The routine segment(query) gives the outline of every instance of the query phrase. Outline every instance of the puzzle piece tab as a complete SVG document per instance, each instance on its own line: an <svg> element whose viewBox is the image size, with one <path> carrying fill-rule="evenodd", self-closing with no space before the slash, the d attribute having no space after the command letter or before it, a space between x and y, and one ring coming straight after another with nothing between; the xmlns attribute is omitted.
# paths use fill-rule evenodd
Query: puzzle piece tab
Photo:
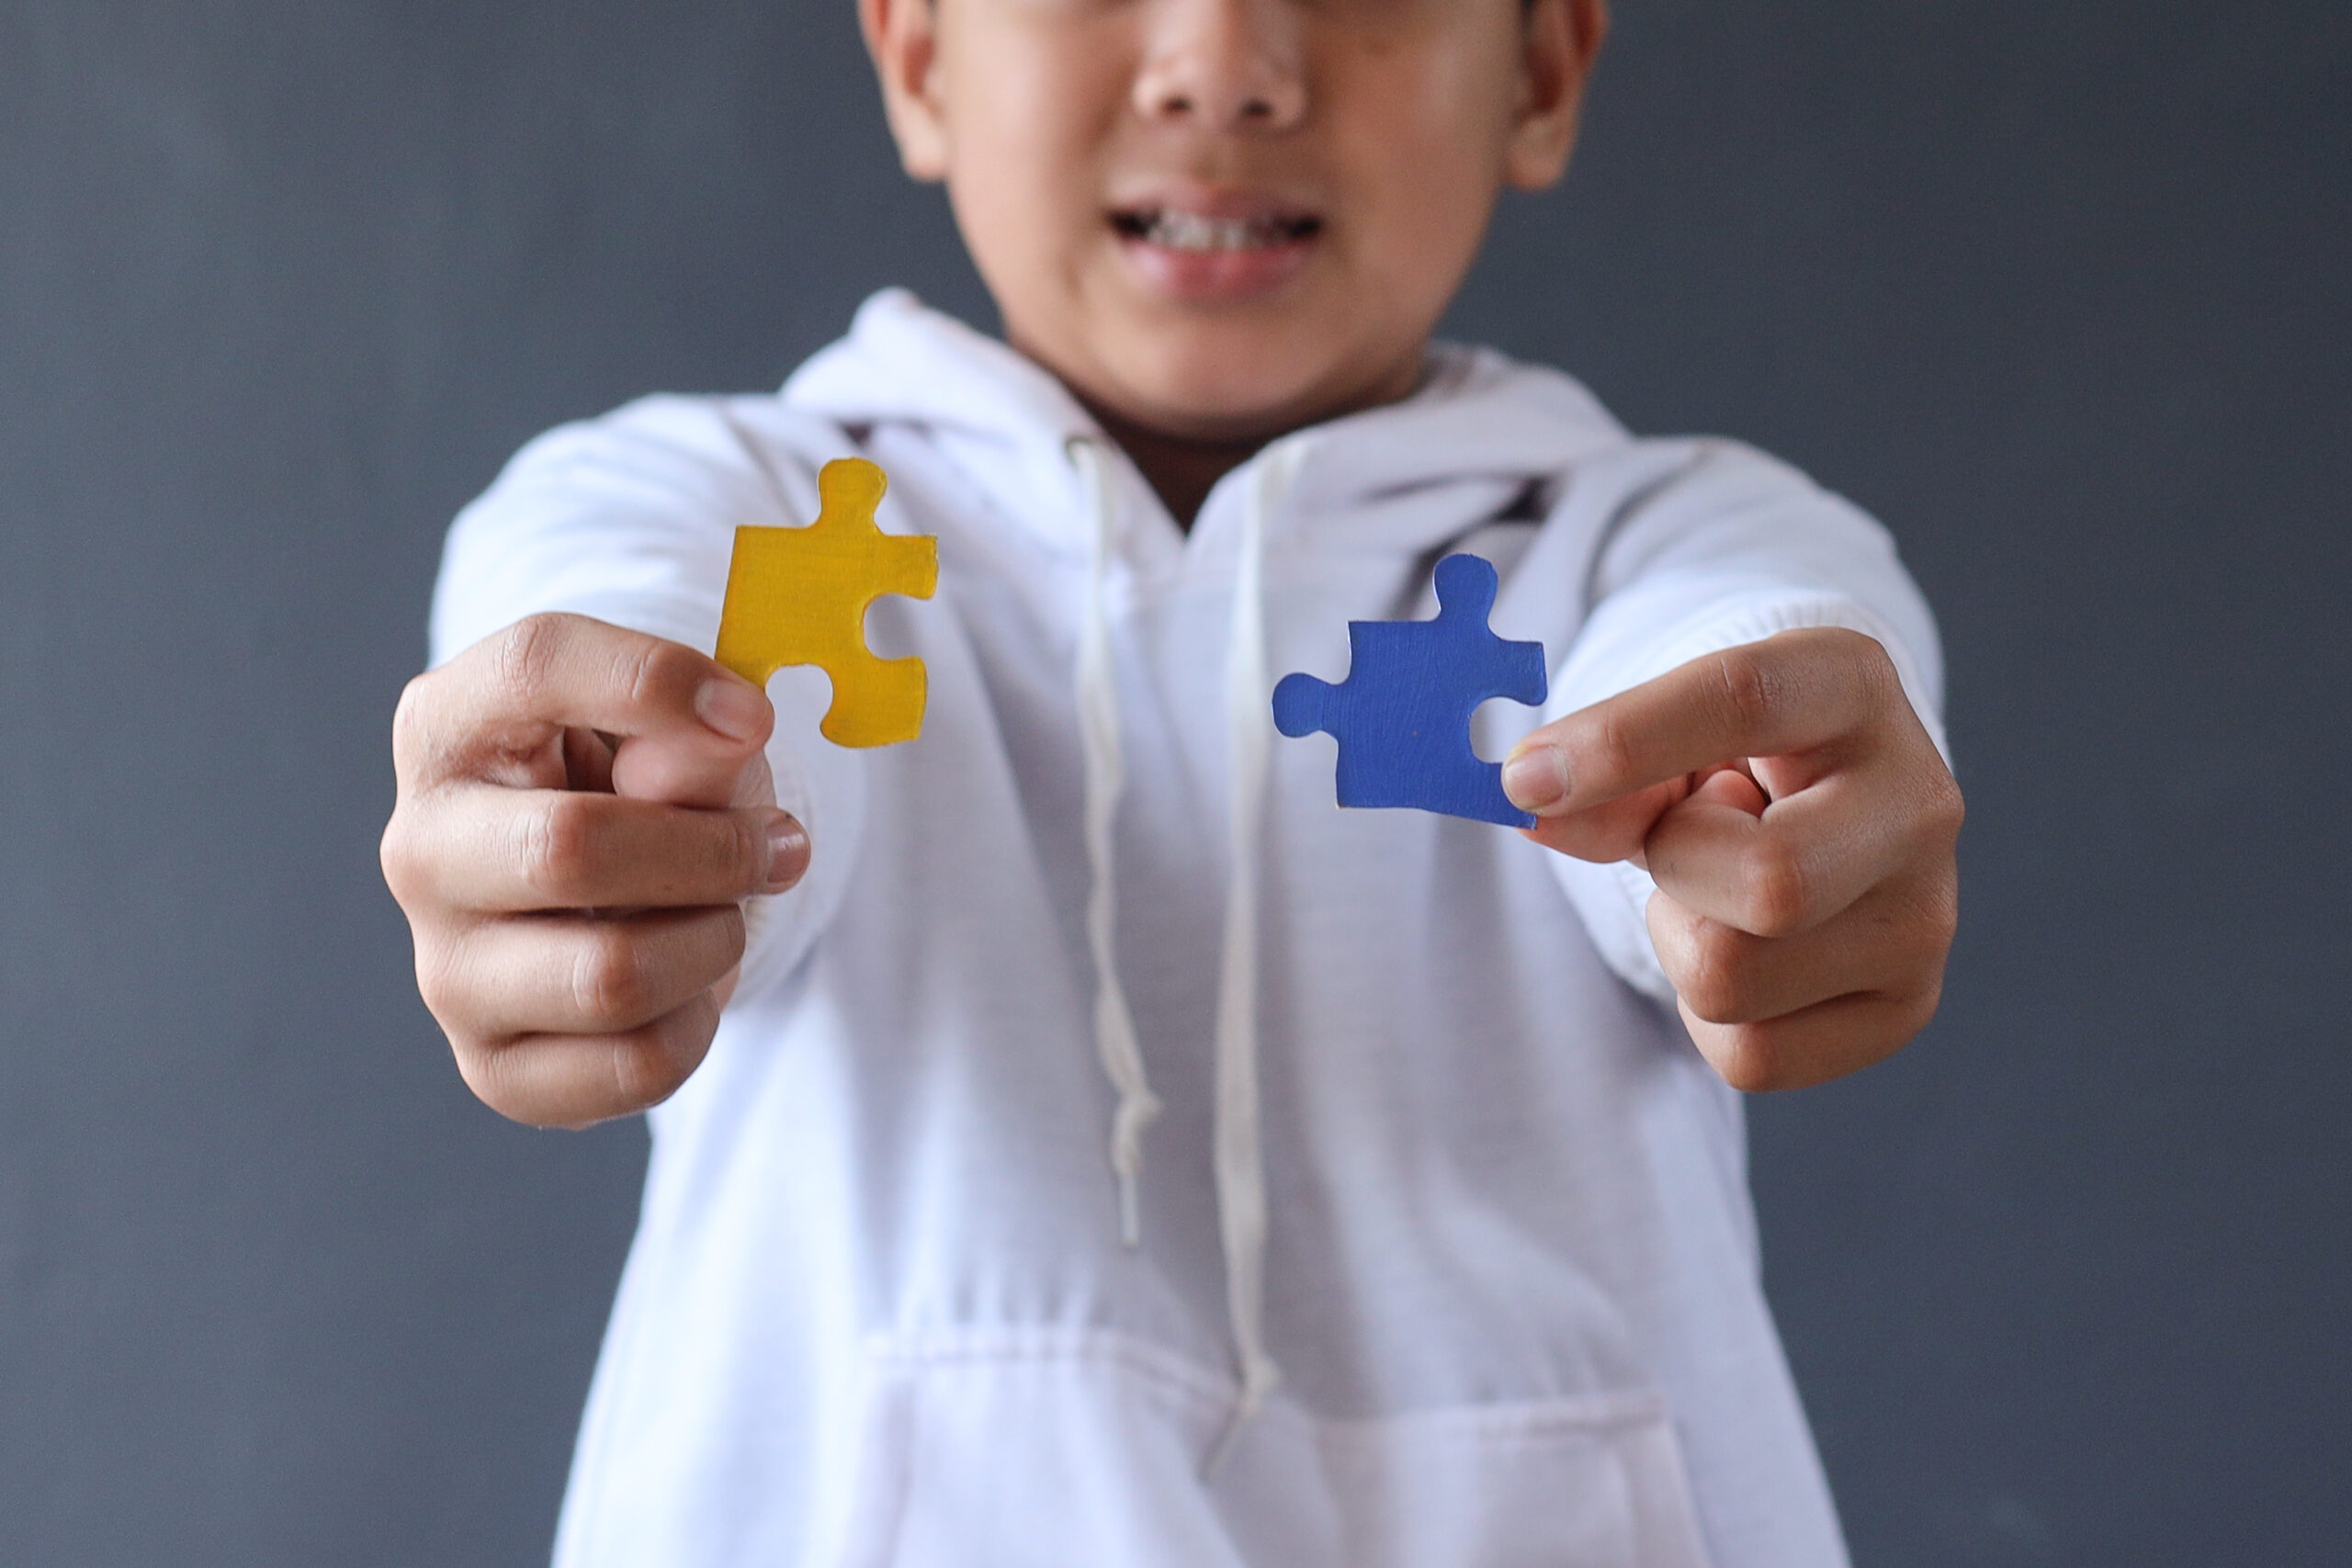
<svg viewBox="0 0 2352 1568"><path fill-rule="evenodd" d="M886 593L931 598L937 582L936 537L885 535L874 516L888 482L882 469L868 460L852 457L827 462L820 472L820 514L808 527L746 526L738 527L715 658L763 689L777 669L797 665L820 666L831 678L832 700L820 731L843 747L876 747L911 739L920 733L927 694L926 668L919 658L878 659L864 641L865 615L874 601Z"/></svg>
<svg viewBox="0 0 2352 1568"><path fill-rule="evenodd" d="M1481 702L1498 697L1539 706L1548 693L1543 645L1501 639L1487 625L1499 584L1493 564L1476 556L1455 554L1438 562L1433 578L1441 613L1430 622L1350 622L1351 668L1347 680L1337 686L1304 673L1288 674L1276 687L1272 701L1275 722L1283 734L1295 738L1324 730L1340 741L1336 792L1340 807L1415 808L1510 826L1533 827L1536 818L1514 807L1502 791L1500 764L1480 761L1470 744L1469 721Z"/></svg>

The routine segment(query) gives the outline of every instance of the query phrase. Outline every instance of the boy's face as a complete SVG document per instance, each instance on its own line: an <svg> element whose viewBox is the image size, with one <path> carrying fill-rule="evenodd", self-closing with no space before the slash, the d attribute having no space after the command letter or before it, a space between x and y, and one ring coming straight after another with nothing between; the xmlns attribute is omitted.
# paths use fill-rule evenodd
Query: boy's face
<svg viewBox="0 0 2352 1568"><path fill-rule="evenodd" d="M910 174L945 182L964 237L1002 313L1008 338L1107 414L1180 439L1246 441L1407 394L1415 384L1425 343L1475 255L1500 187L1548 186L1565 168L1582 86L1605 27L1601 0L860 0L895 133Z"/></svg>

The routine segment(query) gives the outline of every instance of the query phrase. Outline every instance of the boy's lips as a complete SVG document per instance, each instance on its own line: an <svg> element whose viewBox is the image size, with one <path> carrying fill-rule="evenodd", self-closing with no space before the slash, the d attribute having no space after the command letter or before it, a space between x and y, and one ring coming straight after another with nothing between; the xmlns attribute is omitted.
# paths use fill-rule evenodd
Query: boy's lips
<svg viewBox="0 0 2352 1568"><path fill-rule="evenodd" d="M1319 216L1295 206L1249 200L1214 199L1199 201L1145 201L1113 208L1107 218L1123 251L1150 287L1179 300L1205 302L1242 299L1268 293L1291 279L1304 265L1325 227Z"/></svg>

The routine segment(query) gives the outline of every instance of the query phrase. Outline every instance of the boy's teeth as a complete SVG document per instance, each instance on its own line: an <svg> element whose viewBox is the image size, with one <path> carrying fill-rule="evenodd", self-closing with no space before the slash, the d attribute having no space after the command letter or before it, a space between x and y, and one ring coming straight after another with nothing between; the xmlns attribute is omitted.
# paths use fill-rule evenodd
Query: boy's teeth
<svg viewBox="0 0 2352 1568"><path fill-rule="evenodd" d="M1176 250L1200 252L1238 250L1265 243L1276 237L1277 226L1272 222L1214 217L1176 210L1162 210L1154 215L1146 233L1152 243Z"/></svg>

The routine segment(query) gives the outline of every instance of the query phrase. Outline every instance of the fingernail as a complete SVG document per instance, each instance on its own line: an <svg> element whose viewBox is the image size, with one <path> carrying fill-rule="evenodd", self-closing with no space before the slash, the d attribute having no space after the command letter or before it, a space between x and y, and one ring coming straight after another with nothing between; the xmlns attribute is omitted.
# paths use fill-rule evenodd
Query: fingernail
<svg viewBox="0 0 2352 1568"><path fill-rule="evenodd" d="M1537 745L1516 750L1504 764L1501 781L1506 796L1521 810L1540 814L1567 799L1570 784L1565 758L1555 746Z"/></svg>
<svg viewBox="0 0 2352 1568"><path fill-rule="evenodd" d="M697 693L694 704L696 716L712 729L733 741L748 741L758 737L765 722L764 699L751 685L739 680L715 679L706 682Z"/></svg>
<svg viewBox="0 0 2352 1568"><path fill-rule="evenodd" d="M784 892L796 885L807 869L809 857L809 840L804 828L790 816L780 816L771 827L769 835L770 857L764 891L770 894Z"/></svg>

